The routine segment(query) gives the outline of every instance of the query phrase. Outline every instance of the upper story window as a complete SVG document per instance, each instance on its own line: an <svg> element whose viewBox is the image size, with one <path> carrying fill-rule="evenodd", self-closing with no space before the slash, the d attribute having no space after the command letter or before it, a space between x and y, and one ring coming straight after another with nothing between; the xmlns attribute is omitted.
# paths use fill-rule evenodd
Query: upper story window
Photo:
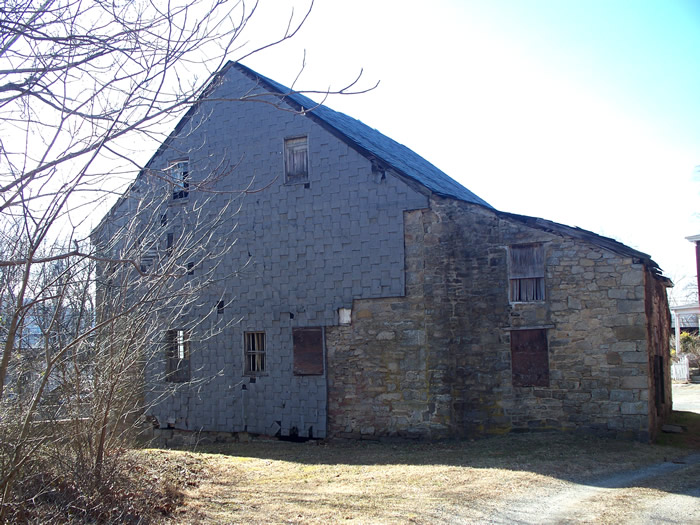
<svg viewBox="0 0 700 525"><path fill-rule="evenodd" d="M517 245L509 247L509 296L511 302L526 302L543 301L545 297L545 281L544 248L542 244L527 244L525 245Z"/></svg>
<svg viewBox="0 0 700 525"><path fill-rule="evenodd" d="M173 199L183 199L188 197L189 193L189 161L185 159L172 162L168 168L169 175L173 185Z"/></svg>
<svg viewBox="0 0 700 525"><path fill-rule="evenodd" d="M305 136L295 138L285 139L285 182L289 183L308 182L308 138Z"/></svg>
<svg viewBox="0 0 700 525"><path fill-rule="evenodd" d="M178 329L176 330L168 330L166 334L167 361L166 366L166 381L175 382L185 382L190 380L190 334L187 330Z"/></svg>

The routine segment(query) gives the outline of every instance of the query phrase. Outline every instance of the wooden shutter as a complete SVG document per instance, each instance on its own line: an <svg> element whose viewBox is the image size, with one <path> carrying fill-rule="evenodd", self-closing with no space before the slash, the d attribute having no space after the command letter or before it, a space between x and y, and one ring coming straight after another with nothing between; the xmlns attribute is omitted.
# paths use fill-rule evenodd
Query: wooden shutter
<svg viewBox="0 0 700 525"><path fill-rule="evenodd" d="M539 244L535 245L531 245L512 246L510 249L510 275L511 279L539 278L544 277L544 253L543 246Z"/></svg>
<svg viewBox="0 0 700 525"><path fill-rule="evenodd" d="M545 387L549 386L549 371L546 329L533 329L531 330L515 330L511 332L511 353L513 386L534 386Z"/></svg>
<svg viewBox="0 0 700 525"><path fill-rule="evenodd" d="M285 155L286 173L287 181L302 181L308 179L308 144L306 136L301 138L289 139L285 140Z"/></svg>
<svg viewBox="0 0 700 525"><path fill-rule="evenodd" d="M294 359L294 375L320 375L324 374L323 334L322 330L319 326L318 328L293 328L293 335Z"/></svg>

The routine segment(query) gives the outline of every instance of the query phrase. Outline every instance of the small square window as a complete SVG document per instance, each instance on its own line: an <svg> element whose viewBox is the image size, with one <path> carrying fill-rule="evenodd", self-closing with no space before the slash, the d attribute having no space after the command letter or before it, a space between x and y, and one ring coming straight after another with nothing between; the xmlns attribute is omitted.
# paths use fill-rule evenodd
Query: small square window
<svg viewBox="0 0 700 525"><path fill-rule="evenodd" d="M190 380L190 333L185 330L177 329L175 330L169 330L166 335L167 353L167 358L166 381L173 382L186 382Z"/></svg>
<svg viewBox="0 0 700 525"><path fill-rule="evenodd" d="M513 386L522 387L549 387L549 361L546 329L527 329L511 331L511 343L512 377Z"/></svg>
<svg viewBox="0 0 700 525"><path fill-rule="evenodd" d="M173 199L183 199L189 196L189 160L181 160L172 163L168 168L169 175L173 186Z"/></svg>
<svg viewBox="0 0 700 525"><path fill-rule="evenodd" d="M295 183L308 182L308 141L307 137L285 139L285 181L288 183Z"/></svg>
<svg viewBox="0 0 700 525"><path fill-rule="evenodd" d="M258 374L266 371L266 341L265 332L245 332L244 336L245 350L245 374Z"/></svg>
<svg viewBox="0 0 700 525"><path fill-rule="evenodd" d="M509 250L509 294L511 302L532 302L545 300L545 281L544 248L542 244L529 244L523 245L511 246Z"/></svg>

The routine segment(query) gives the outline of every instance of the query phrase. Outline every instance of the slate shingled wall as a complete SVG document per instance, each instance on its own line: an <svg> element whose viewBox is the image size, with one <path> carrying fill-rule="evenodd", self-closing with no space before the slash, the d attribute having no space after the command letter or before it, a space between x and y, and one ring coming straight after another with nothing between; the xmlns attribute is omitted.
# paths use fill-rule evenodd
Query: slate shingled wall
<svg viewBox="0 0 700 525"><path fill-rule="evenodd" d="M307 117L256 102L228 102L261 88L233 67L210 97L214 101L203 104L150 164L151 169L165 169L172 160L188 157L190 170L190 198L170 201L168 209L168 228L187 231L189 216L202 219L191 210L202 210L211 217L230 202L231 212L211 242L233 245L227 257L196 268L183 282L195 282L218 264L213 277L216 283L204 291L186 315L191 319L206 319L223 295L227 304L222 314L214 316L216 322L230 325L206 342L193 333L191 367L196 384L181 386L171 393L173 383L150 381L148 399L156 403L149 411L164 428L289 435L326 437L326 376L300 376L293 373L292 328L337 325L339 308L350 307L355 298L399 296L404 292L403 249L403 210L427 207L427 197L393 176L374 172L371 162ZM283 154L285 138L308 136L310 166L308 184L285 184ZM244 331L265 331L267 354L267 371L252 379L244 374ZM198 190L197 182L215 172L221 175L209 191ZM150 378L164 376L165 360L155 360ZM244 195L241 189L267 189Z"/></svg>

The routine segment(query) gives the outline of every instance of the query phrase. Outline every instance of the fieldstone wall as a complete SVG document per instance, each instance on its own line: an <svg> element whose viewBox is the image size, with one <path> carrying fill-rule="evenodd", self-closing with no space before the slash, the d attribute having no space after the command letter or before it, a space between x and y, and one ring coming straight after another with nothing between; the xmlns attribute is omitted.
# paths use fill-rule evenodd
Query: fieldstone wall
<svg viewBox="0 0 700 525"><path fill-rule="evenodd" d="M448 199L432 198L429 209L405 212L405 298L354 301L351 326L327 328L329 429L332 435L349 437L416 436L429 438L503 432L519 429L574 429L647 440L656 422L651 416L650 390L653 394L652 354L664 354L668 320L664 289L640 262L582 240L526 224L515 216ZM543 243L546 257L546 301L527 303L509 303L507 246L532 242ZM513 387L510 342L513 329L546 328L549 348L549 387Z"/></svg>

